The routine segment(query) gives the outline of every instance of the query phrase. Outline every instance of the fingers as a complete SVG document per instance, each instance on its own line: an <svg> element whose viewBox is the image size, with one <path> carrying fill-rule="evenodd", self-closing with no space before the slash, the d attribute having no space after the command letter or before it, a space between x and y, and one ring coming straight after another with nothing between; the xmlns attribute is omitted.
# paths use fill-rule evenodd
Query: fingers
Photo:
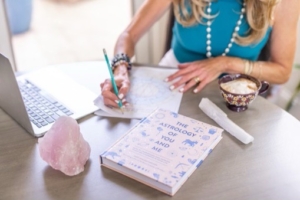
<svg viewBox="0 0 300 200"><path fill-rule="evenodd" d="M192 88L192 87L196 86L194 90L193 91L194 93L198 93L199 92L210 82L209 79L205 79L201 81L199 77L194 77L196 78L191 79L186 85L179 90L181 92L185 92Z"/></svg>
<svg viewBox="0 0 300 200"><path fill-rule="evenodd" d="M173 90L181 86L182 86L179 90L179 92L185 92L194 87L196 88L192 91L195 93L197 93L203 89L210 81L216 79L210 75L206 72L202 71L204 70L199 69L193 73L190 73L183 76L176 82L170 86L170 89ZM195 74L199 74L200 75L195 75Z"/></svg>
<svg viewBox="0 0 300 200"><path fill-rule="evenodd" d="M201 81L198 85L193 91L194 93L198 93L199 92L209 83L208 79L204 79L206 80Z"/></svg>
<svg viewBox="0 0 300 200"><path fill-rule="evenodd" d="M184 92L196 86L194 90L195 93L197 93L204 88L205 85L216 78L220 71L216 66L219 66L219 60L215 59L215 60L211 59L210 60L198 61L196 62L179 64L178 66L179 70L175 73L169 76L166 80L167 81L172 81L174 82L170 87L171 90L173 90L181 86L182 86L179 90L180 92Z"/></svg>
<svg viewBox="0 0 300 200"><path fill-rule="evenodd" d="M109 107L112 107L119 108L118 103L118 101L121 101L123 106L125 105L125 106L129 104L125 98L124 98L121 100L120 100L114 101L108 98L103 98L104 104Z"/></svg>
<svg viewBox="0 0 300 200"><path fill-rule="evenodd" d="M198 67L195 65L182 69L175 73L170 76L169 75L170 81L174 80L174 77L179 79L174 81L177 81L173 83L170 87L171 90L173 90L183 85L183 87L178 91L183 92L185 92L186 91L195 85L200 81L205 78L206 73L204 71L203 73L203 68Z"/></svg>
<svg viewBox="0 0 300 200"><path fill-rule="evenodd" d="M119 98L112 92L113 88L110 79L106 79L103 83L100 84L101 88L101 95L103 96L104 104L107 106L118 107L118 104Z"/></svg>
<svg viewBox="0 0 300 200"><path fill-rule="evenodd" d="M100 85L102 91L107 90L111 90L112 89L112 85L110 79L107 79L102 83Z"/></svg>
<svg viewBox="0 0 300 200"><path fill-rule="evenodd" d="M187 74L183 76L177 81L170 86L170 89L173 90L183 85L185 85L178 91L183 92L187 90L199 82L201 79L200 80L198 76L196 79L194 79L195 77L194 73L190 73L188 74Z"/></svg>
<svg viewBox="0 0 300 200"><path fill-rule="evenodd" d="M184 92L188 90L194 86L196 86L201 82L201 78L200 80L199 76L197 76L189 80L187 84L178 91L183 92Z"/></svg>
<svg viewBox="0 0 300 200"><path fill-rule="evenodd" d="M105 98L104 96L103 100L104 104L109 107L113 107L118 108L118 103L108 98Z"/></svg>
<svg viewBox="0 0 300 200"><path fill-rule="evenodd" d="M170 82L168 81L172 81L179 77L183 76L195 70L194 66L189 66L191 67L187 67L179 70L165 79L165 81Z"/></svg>
<svg viewBox="0 0 300 200"><path fill-rule="evenodd" d="M118 98L113 91L113 87L110 79L106 79L103 83L100 84L101 88L101 95L103 96L104 104L109 107L119 107L119 101L121 101L123 105L128 103L125 98L125 95L128 93L130 84L128 80L121 80L116 78L115 80L116 82L117 87L119 87L119 91Z"/></svg>
<svg viewBox="0 0 300 200"><path fill-rule="evenodd" d="M129 90L130 86L130 82L128 80L124 81L126 80L123 80L118 83L117 84L119 88L119 96L118 94L119 99L123 99L125 97Z"/></svg>

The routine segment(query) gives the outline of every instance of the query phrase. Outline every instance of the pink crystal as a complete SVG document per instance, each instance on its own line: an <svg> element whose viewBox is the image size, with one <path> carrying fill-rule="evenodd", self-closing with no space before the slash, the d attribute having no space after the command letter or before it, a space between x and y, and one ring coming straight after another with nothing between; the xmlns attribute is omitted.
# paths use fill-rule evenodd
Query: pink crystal
<svg viewBox="0 0 300 200"><path fill-rule="evenodd" d="M83 171L84 171L84 166L90 155L90 145L84 139L80 131L79 124L78 126L77 121L70 117L66 116L60 116L52 126L50 130L45 134L43 138L38 138L40 157L45 161L52 167L57 170L59 170L65 174L71 176L76 175Z"/></svg>

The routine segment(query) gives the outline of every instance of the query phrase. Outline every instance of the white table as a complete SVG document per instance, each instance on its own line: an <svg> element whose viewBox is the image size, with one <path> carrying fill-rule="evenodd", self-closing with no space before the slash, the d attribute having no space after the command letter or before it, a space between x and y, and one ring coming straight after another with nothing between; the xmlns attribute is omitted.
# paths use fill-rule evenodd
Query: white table
<svg viewBox="0 0 300 200"><path fill-rule="evenodd" d="M194 95L191 91L184 94L179 113L214 125L218 125L197 108L202 97L207 97L227 113L230 118L255 138L254 142L249 145L244 145L226 132L222 133L224 137L214 150L199 168L192 175L172 199L230 200L235 199L251 200L256 199L289 200L300 199L300 122L288 113L259 96L246 112L236 113L228 110L218 90L216 81L209 85L199 94ZM138 120L104 118L91 115L79 120L81 131L84 137L90 144L92 151L84 172L74 177L69 177L51 168L39 157L37 139L27 133L7 115L0 109L0 200L19 199L42 200L53 199L90 199L170 199L170 197L158 191L108 169L100 167L99 156L102 152L123 134L127 129L135 124ZM85 85L95 92L100 92L98 78L101 74L100 62L88 62L59 66L77 81Z"/></svg>

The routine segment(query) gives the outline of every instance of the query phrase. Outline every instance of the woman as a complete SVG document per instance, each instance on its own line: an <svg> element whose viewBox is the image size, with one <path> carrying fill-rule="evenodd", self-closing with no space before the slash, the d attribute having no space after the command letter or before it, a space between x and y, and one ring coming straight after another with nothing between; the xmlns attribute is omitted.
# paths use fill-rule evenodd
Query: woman
<svg viewBox="0 0 300 200"><path fill-rule="evenodd" d="M165 12L173 2L176 20L173 29L172 47L159 64L164 65L178 65L178 71L165 79L170 82L177 79L170 87L171 91L181 86L180 92L184 92L195 86L193 93L198 93L210 82L214 80L223 73L243 73L276 84L285 83L289 78L292 68L296 46L297 24L300 8L300 0L294 0L174 0L146 0L124 32L118 38L115 48L115 57L112 63L116 82L119 88L118 98L112 91L110 80L101 83L101 87L105 105L109 106L118 107L117 101L125 101L125 97L129 89L130 82L128 77L131 65L130 59L134 54L134 46L143 35ZM268 39L270 39L270 61L257 61L258 55Z"/></svg>

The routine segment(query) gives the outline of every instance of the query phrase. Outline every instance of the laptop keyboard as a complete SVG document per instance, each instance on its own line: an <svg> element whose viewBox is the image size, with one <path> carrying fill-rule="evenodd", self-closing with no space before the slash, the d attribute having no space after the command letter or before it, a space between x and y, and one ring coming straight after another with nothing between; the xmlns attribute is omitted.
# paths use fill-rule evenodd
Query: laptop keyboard
<svg viewBox="0 0 300 200"><path fill-rule="evenodd" d="M28 81L22 81L24 82L19 81L18 83L25 105L28 114L31 122L37 126L39 128L40 128L47 125L52 123L60 116L65 115L69 116L73 114L70 110L56 100L54 99L45 92L30 82Z"/></svg>

